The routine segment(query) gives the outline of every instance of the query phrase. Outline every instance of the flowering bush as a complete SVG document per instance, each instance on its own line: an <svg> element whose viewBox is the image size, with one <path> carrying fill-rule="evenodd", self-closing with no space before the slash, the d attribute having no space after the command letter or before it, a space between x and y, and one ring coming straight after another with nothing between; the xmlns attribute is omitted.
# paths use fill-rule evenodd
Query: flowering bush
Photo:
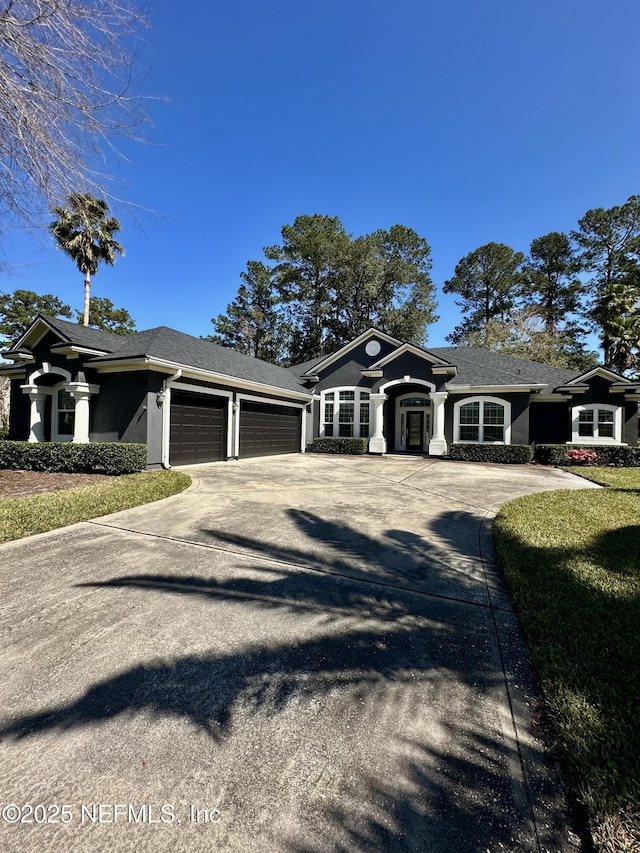
<svg viewBox="0 0 640 853"><path fill-rule="evenodd" d="M594 450L573 448L567 451L567 455L566 458L569 464L582 465L588 465L597 464L598 460L598 455Z"/></svg>

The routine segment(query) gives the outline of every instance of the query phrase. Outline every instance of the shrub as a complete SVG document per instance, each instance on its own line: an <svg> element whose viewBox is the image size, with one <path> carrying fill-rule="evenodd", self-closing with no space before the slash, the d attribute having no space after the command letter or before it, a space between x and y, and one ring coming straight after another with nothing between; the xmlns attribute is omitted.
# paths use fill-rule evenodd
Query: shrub
<svg viewBox="0 0 640 853"><path fill-rule="evenodd" d="M455 443L450 446L449 455L451 459L462 461L513 464L525 464L532 461L533 453L532 448L528 445L502 445Z"/></svg>
<svg viewBox="0 0 640 853"><path fill-rule="evenodd" d="M308 452L316 453L337 454L362 455L367 453L368 447L368 440L363 438L316 438L308 448Z"/></svg>
<svg viewBox="0 0 640 853"><path fill-rule="evenodd" d="M55 473L101 473L116 475L135 473L145 469L147 461L147 448L145 444L105 443L76 444L69 442L49 442L33 443L21 441L2 441L0 445L0 469L5 468L40 471Z"/></svg>
<svg viewBox="0 0 640 853"><path fill-rule="evenodd" d="M597 460L594 464L619 468L626 467L640 467L640 448L620 445L536 445L534 459L541 464L561 466L571 461L569 454L575 451L589 451L597 455Z"/></svg>

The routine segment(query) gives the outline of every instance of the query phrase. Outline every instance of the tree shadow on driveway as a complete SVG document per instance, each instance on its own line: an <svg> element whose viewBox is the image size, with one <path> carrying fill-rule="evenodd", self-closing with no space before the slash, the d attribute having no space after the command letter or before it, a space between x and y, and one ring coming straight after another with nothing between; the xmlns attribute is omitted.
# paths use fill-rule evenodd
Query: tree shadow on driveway
<svg viewBox="0 0 640 853"><path fill-rule="evenodd" d="M536 849L528 794L513 747L503 733L504 683L489 611L471 600L465 584L456 587L450 561L469 559L465 550L428 542L429 537L395 529L381 533L385 544L350 527L292 509L292 515L310 550L299 543L272 548L260 540L209 531L216 544L224 543L234 572L216 577L217 550L210 548L211 574L207 576L175 572L129 575L78 585L104 596L108 607L110 589L175 596L183 609L193 597L211 603L210 621L215 632L216 605L223 602L273 621L273 638L256 644L250 633L226 653L186 655L165 661L143 662L93 684L77 700L9 721L0 728L0 738L16 743L45 732L65 732L141 712L184 719L209 733L213 748L257 720L275 723L294 707L308 739L339 737L344 762L328 793L310 788L308 805L278 829L277 849L308 853L321 850L468 851ZM320 617L314 636L281 637L278 614ZM449 588L451 601L413 592L418 580L422 589ZM450 523L478 525L478 517L457 512ZM335 556L314 549L329 542L340 553ZM354 726L352 742L344 733L347 716ZM321 718L325 728L312 728Z"/></svg>

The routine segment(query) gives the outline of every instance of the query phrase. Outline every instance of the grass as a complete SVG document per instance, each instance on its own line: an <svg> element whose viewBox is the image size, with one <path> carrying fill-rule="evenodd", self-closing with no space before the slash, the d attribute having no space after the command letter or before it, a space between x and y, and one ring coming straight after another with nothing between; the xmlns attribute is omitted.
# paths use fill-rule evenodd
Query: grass
<svg viewBox="0 0 640 853"><path fill-rule="evenodd" d="M85 486L32 496L0 499L0 543L47 531L161 499L183 491L192 482L185 473L170 470L149 472L123 476Z"/></svg>
<svg viewBox="0 0 640 853"><path fill-rule="evenodd" d="M543 695L554 744L574 796L586 811L596 848L607 853L626 853L640 850L640 552L640 470L632 469L581 468L579 473L609 487L601 490L551 492L520 498L504 506L496 518L494 530L497 553L503 567Z"/></svg>

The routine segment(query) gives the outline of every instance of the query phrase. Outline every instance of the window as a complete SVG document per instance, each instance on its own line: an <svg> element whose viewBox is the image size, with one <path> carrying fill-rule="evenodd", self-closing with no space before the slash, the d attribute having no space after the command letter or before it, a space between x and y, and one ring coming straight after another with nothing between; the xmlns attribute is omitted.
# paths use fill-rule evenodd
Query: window
<svg viewBox="0 0 640 853"><path fill-rule="evenodd" d="M333 434L334 408L334 392L327 392L324 397L324 434L332 436Z"/></svg>
<svg viewBox="0 0 640 853"><path fill-rule="evenodd" d="M506 401L493 398L475 398L470 400L463 400L454 405L455 418L454 435L454 441L476 443L510 443L510 404Z"/></svg>
<svg viewBox="0 0 640 853"><path fill-rule="evenodd" d="M75 402L70 392L60 388L57 393L57 431L59 436L73 436L74 432L75 416Z"/></svg>
<svg viewBox="0 0 640 853"><path fill-rule="evenodd" d="M369 393L361 391L360 394L359 419L360 437L362 438L369 437L370 407L369 398Z"/></svg>
<svg viewBox="0 0 640 853"><path fill-rule="evenodd" d="M622 423L620 407L596 404L580 407L575 407L573 411L573 442L595 443L600 441L612 443L621 443L621 429Z"/></svg>
<svg viewBox="0 0 640 853"><path fill-rule="evenodd" d="M430 402L429 398L425 397L419 397L407 397L400 400L400 407L430 407Z"/></svg>
<svg viewBox="0 0 640 853"><path fill-rule="evenodd" d="M370 411L370 392L351 388L349 389L336 389L322 393L321 408L323 415L323 435L329 437L369 437Z"/></svg>

